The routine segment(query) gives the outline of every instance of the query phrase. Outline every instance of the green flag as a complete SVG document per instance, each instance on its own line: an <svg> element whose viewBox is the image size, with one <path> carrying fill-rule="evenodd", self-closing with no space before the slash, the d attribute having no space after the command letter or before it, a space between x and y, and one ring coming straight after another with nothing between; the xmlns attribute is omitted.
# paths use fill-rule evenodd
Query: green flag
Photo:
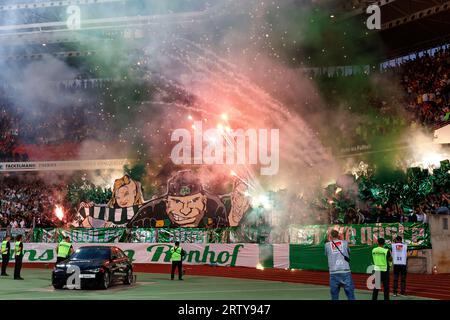
<svg viewBox="0 0 450 320"><path fill-rule="evenodd" d="M449 112L445 115L444 120L444 121L448 121L450 118L450 112Z"/></svg>

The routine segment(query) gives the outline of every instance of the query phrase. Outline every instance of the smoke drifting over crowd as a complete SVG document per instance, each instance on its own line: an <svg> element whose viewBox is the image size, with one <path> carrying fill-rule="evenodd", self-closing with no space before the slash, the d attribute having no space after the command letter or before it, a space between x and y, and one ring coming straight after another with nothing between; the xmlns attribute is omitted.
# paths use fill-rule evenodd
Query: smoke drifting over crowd
<svg viewBox="0 0 450 320"><path fill-rule="evenodd" d="M271 184L283 186L301 181L288 181L304 172L314 175L332 163L331 156L323 147L316 134L302 119L294 109L303 107L297 98L310 95L314 85L298 71L292 70L285 66L277 58L269 36L271 25L266 18L268 11L278 10L276 6L255 1L238 2L234 1L219 1L199 15L198 20L194 15L192 24L176 25L171 15L167 15L145 40L133 44L137 50L130 50L126 40L116 40L102 46L95 59L110 62L107 72L115 76L130 72L132 68L137 68L141 78L127 80L150 84L155 78L162 85L149 101L124 101L123 110L117 110L115 121L122 122L121 116L128 120L116 136L123 136L128 142L137 135L141 137L151 156L156 153L150 150L158 149L162 156L167 156L169 148L168 139L170 132L180 126L190 128L189 115L214 128L221 120L219 115L226 113L229 117L229 125L234 129L281 129L281 176L271 178ZM79 74L79 70L50 55L44 55L41 60L31 61L23 69L7 67L2 75L2 81L15 88L12 98L15 103L24 107L24 114L38 115L71 105L95 103L97 97L90 97L88 92L60 93L56 84L60 81L73 79ZM75 50L95 46L86 35ZM140 107L143 113L134 118L126 117L128 109ZM82 17L93 15L88 6L82 8ZM175 101L167 101L173 90L181 97ZM115 146L109 144L107 153L112 154ZM310 102L320 108L320 98ZM193 10L198 6L198 1L192 1ZM85 141L83 149L93 147ZM101 153L99 146L95 146L96 152ZM186 97L191 97L191 101L182 101ZM164 11L163 7L153 10ZM110 61L118 57L119 61ZM169 85L171 92L166 92Z"/></svg>
<svg viewBox="0 0 450 320"><path fill-rule="evenodd" d="M305 194L342 174L342 167L332 151L337 149L334 138L338 130L349 131L348 138L356 122L364 126L368 119L377 117L368 110L366 114L354 114L339 93L332 111L326 106L329 102L321 93L321 89L304 68L308 67L309 55L302 50L304 45L312 46L311 40L325 38L321 30L331 25L315 7L327 1L280 1L272 2L256 1L220 0L209 4L204 1L176 1L170 5L165 1L130 1L130 6L122 6L121 16L133 16L140 10L158 14L144 31L123 31L125 36L106 35L102 38L93 32L80 32L79 41L64 49L96 52L79 66L69 59L63 59L44 54L41 59L27 61L26 66L1 62L0 82L9 90L9 101L21 106L25 117L39 119L46 114L75 105L89 105L95 112L95 119L89 114L82 116L93 132L90 137L81 142L78 158L85 159L93 155L99 159L123 155L148 165L147 178L151 180L167 174L173 166L169 157L173 145L169 137L175 129L184 128L192 131L193 121L202 121L204 128L228 127L232 129L280 129L280 170L276 176L259 177L256 167L213 166L197 168L206 185L212 177L229 176L230 170L235 170L238 176L251 182L259 191L289 189ZM102 94L88 90L61 91L58 83L73 79L85 73L91 78L108 78L114 80L103 88ZM84 20L117 15L117 8L81 6L82 31ZM340 46L347 46L350 51L357 46L350 33ZM107 179L93 178L104 186L111 185L112 176ZM11 15L4 25L18 23L17 16ZM358 101L363 111L368 101L363 98ZM290 15L290 8L296 8L300 16ZM369 80L369 87L374 88L380 84ZM389 86L392 80L384 80L383 86ZM131 32L136 39L127 38L127 32ZM394 104L391 111L395 114L397 109ZM396 137L402 136L403 131L396 133Z"/></svg>

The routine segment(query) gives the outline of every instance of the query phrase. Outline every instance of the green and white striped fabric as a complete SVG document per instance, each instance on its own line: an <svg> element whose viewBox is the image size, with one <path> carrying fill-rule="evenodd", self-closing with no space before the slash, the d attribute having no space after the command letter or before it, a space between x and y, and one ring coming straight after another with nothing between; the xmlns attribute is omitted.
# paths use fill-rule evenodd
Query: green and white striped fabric
<svg viewBox="0 0 450 320"><path fill-rule="evenodd" d="M132 219L139 209L138 205L130 207L122 208L111 208L104 206L94 206L87 208L80 208L79 213L84 219L86 216L90 216L96 219L107 221L118 225L125 224Z"/></svg>

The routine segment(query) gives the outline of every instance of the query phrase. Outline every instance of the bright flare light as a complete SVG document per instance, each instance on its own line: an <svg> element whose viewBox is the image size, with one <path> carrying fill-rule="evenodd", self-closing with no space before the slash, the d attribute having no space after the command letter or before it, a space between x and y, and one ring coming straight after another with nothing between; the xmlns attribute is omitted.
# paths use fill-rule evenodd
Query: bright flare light
<svg viewBox="0 0 450 320"><path fill-rule="evenodd" d="M225 121L229 120L228 119L228 115L224 113L224 114L221 115L221 119Z"/></svg>
<svg viewBox="0 0 450 320"><path fill-rule="evenodd" d="M424 168L428 168L432 166L437 167L441 166L440 165L440 161L444 160L445 158L445 156L435 152L430 152L432 153L425 154L421 160L422 164Z"/></svg>
<svg viewBox="0 0 450 320"><path fill-rule="evenodd" d="M231 170L230 173L231 176L237 176L236 172L233 170Z"/></svg>
<svg viewBox="0 0 450 320"><path fill-rule="evenodd" d="M213 136L209 138L209 141L213 144L217 144L218 140L217 137Z"/></svg>
<svg viewBox="0 0 450 320"><path fill-rule="evenodd" d="M264 270L264 268L261 263L258 263L256 267L256 269L260 270Z"/></svg>
<svg viewBox="0 0 450 320"><path fill-rule="evenodd" d="M61 221L62 221L64 217L64 213L63 208L62 206L56 205L55 212L56 217Z"/></svg>
<svg viewBox="0 0 450 320"><path fill-rule="evenodd" d="M255 207L262 206L266 209L270 209L271 207L270 201L267 195L258 195L253 197L252 198L252 206Z"/></svg>
<svg viewBox="0 0 450 320"><path fill-rule="evenodd" d="M193 118L190 114L188 117L189 120L193 120Z"/></svg>

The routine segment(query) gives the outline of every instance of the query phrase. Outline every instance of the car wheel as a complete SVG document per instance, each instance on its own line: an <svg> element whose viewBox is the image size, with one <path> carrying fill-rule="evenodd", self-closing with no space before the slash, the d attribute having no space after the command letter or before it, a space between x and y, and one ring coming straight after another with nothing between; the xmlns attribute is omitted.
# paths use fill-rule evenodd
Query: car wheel
<svg viewBox="0 0 450 320"><path fill-rule="evenodd" d="M101 278L100 288L105 290L106 289L109 287L110 283L110 276L109 272L105 271L105 273L103 275L102 280Z"/></svg>
<svg viewBox="0 0 450 320"><path fill-rule="evenodd" d="M64 284L62 283L54 283L53 285L54 289L57 289L58 290L63 288L64 286Z"/></svg>
<svg viewBox="0 0 450 320"><path fill-rule="evenodd" d="M124 280L124 284L129 285L131 285L133 282L133 271L131 270L130 269L127 273L127 274Z"/></svg>

